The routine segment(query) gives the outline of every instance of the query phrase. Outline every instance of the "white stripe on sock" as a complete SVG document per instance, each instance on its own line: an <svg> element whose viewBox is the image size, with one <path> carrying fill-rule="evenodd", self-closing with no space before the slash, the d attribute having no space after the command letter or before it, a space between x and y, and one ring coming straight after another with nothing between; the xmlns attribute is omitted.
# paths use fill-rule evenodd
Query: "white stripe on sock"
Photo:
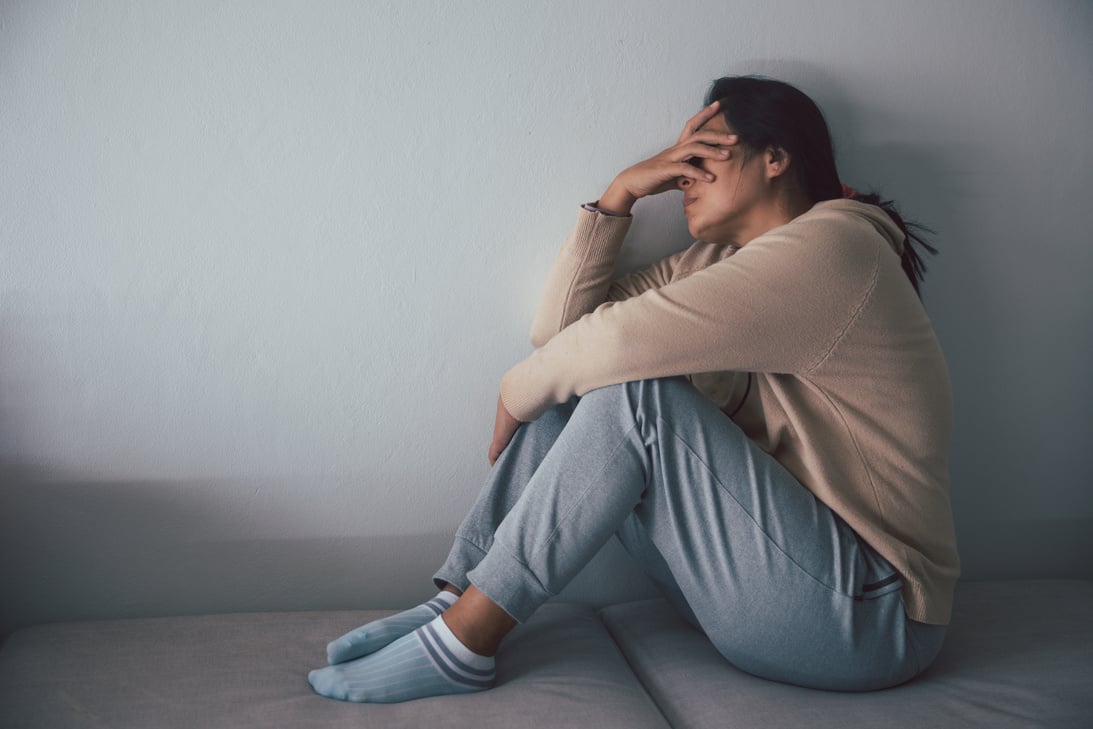
<svg viewBox="0 0 1093 729"><path fill-rule="evenodd" d="M416 634L426 649L426 654L439 673L456 683L462 683L470 686L481 687L491 684L495 676L493 658L476 654L459 641L441 617L418 630Z"/></svg>

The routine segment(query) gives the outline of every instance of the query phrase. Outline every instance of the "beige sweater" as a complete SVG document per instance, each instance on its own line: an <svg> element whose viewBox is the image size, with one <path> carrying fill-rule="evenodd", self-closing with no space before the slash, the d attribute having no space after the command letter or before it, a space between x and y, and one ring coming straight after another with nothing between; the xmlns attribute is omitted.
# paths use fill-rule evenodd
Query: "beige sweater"
<svg viewBox="0 0 1093 729"><path fill-rule="evenodd" d="M882 209L849 200L823 201L796 219L753 240L741 249L698 242L642 271L613 280L616 259L631 220L582 210L552 269L531 331L535 352L504 375L500 391L506 408L517 419L530 422L554 405L607 384L685 374L764 450L772 455L902 573L906 611L912 619L933 624L948 624L954 584L959 573L948 488L948 456L951 432L951 396L946 364L929 320L899 264L903 236ZM744 398L748 371L756 374L749 394Z"/></svg>

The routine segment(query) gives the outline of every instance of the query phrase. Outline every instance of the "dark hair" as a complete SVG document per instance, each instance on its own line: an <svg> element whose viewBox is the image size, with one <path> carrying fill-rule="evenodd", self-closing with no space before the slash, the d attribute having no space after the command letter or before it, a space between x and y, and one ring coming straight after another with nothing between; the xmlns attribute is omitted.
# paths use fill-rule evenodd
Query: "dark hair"
<svg viewBox="0 0 1093 729"><path fill-rule="evenodd" d="M891 200L883 200L875 193L861 194L847 188L850 194L844 194L844 188L837 171L830 134L821 110L806 94L784 82L756 76L722 77L712 83L706 95L706 104L721 100L721 112L730 128L739 136L741 145L750 153L772 148L784 150L791 158L790 170L806 195L813 203L848 196L856 200L881 207L893 220L906 237L902 255L902 266L917 295L926 267L913 242L931 254L936 254L938 250L924 240L922 234L934 232L919 224L905 221Z"/></svg>

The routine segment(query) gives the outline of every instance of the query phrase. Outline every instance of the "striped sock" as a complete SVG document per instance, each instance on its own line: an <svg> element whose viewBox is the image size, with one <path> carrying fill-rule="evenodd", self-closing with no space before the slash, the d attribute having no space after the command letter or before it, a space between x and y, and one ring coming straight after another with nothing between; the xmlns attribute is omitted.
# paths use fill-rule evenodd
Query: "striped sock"
<svg viewBox="0 0 1093 729"><path fill-rule="evenodd" d="M332 665L358 658L375 652L403 636L426 624L440 615L457 600L457 595L447 591L441 591L432 599L418 606L366 624L341 636L328 644L327 649L328 662Z"/></svg>
<svg viewBox="0 0 1093 729"><path fill-rule="evenodd" d="M442 617L438 616L434 620L397 640L380 651L356 660L315 670L307 678L315 692L326 697L345 701L375 703L393 703L431 696L473 692L492 687L495 675L493 657L480 656L463 645L450 630Z"/></svg>

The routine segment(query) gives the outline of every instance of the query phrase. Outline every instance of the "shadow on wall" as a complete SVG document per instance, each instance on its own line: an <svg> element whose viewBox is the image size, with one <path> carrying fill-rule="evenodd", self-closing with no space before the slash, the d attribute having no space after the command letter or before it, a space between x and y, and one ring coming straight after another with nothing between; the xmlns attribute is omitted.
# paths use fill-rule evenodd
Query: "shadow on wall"
<svg viewBox="0 0 1093 729"><path fill-rule="evenodd" d="M149 481L116 483L51 479L41 471L0 464L0 581L4 596L0 604L0 638L23 626L56 621L258 611L399 608L415 604L432 594L431 576L450 548L452 534L413 534L307 538L267 538L238 536L244 520L210 495L255 488L251 482L216 482ZM982 520L960 532L966 579L1088 577L1087 555L1093 554L1093 520ZM559 599L600 604L651 596L654 590L613 540L562 594Z"/></svg>
<svg viewBox="0 0 1093 729"><path fill-rule="evenodd" d="M265 484L254 480L190 481L159 479L108 481L35 464L36 443L29 428L39 391L47 392L53 375L46 360L26 341L17 339L11 321L11 302L4 302L8 312L0 312L0 352L7 361L0 361L0 639L18 627L53 621L241 611L395 607L409 605L431 594L428 576L450 546L450 534L414 534L306 538L307 528L293 528L297 515L285 498L251 499ZM305 484L286 484L296 495L304 491ZM37 381L19 380L36 372Z"/></svg>
<svg viewBox="0 0 1093 729"><path fill-rule="evenodd" d="M255 489L252 482L137 481L116 483L57 479L39 471L0 464L0 579L5 597L0 605L0 637L26 625L57 621L256 611L403 608L417 603L434 593L430 578L451 547L452 534L412 534L310 538L269 538L238 536L245 518L217 507L230 503L229 493ZM651 588L617 545L612 544L561 594L561 599L601 604L653 594ZM209 493L225 494L222 502Z"/></svg>
<svg viewBox="0 0 1093 729"><path fill-rule="evenodd" d="M418 533L404 527L377 534L375 528L355 532L350 518L331 521L329 510L299 510L303 497L318 479L280 477L189 480L154 478L121 481L65 472L35 462L36 445L30 429L37 388L48 388L50 373L40 357L15 337L0 311L0 355L19 358L15 372L35 372L41 382L18 382L8 362L0 361L0 640L19 627L48 622L251 611L405 608L435 594L430 577L449 551L455 527L445 533ZM611 545L559 597L598 604L652 594L652 588L618 546Z"/></svg>
<svg viewBox="0 0 1093 729"><path fill-rule="evenodd" d="M25 625L54 621L223 612L403 606L430 595L428 581L437 555L445 555L451 536L441 534L302 539L233 538L232 516L217 513L214 502L204 497L211 485L167 481L119 483L56 481L42 474L6 465L0 471L0 573L5 595L0 611L0 634Z"/></svg>

